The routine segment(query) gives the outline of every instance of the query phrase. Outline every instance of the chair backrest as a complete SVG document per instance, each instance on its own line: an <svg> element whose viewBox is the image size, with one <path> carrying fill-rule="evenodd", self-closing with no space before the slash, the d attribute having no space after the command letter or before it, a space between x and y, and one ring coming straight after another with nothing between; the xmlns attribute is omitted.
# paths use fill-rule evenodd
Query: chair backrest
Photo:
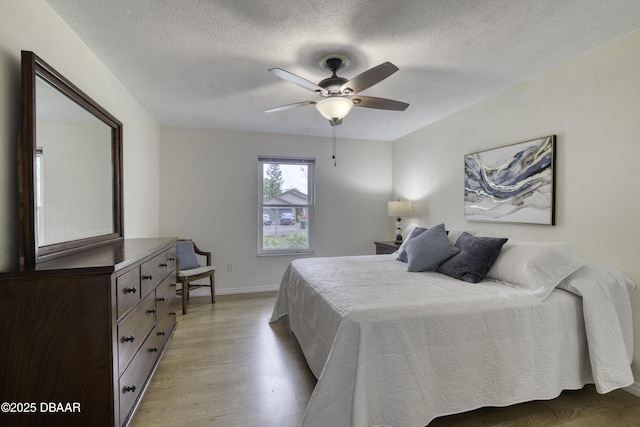
<svg viewBox="0 0 640 427"><path fill-rule="evenodd" d="M176 254L178 261L180 270L186 270L200 267L196 255L193 242L192 240L180 240L176 242Z"/></svg>

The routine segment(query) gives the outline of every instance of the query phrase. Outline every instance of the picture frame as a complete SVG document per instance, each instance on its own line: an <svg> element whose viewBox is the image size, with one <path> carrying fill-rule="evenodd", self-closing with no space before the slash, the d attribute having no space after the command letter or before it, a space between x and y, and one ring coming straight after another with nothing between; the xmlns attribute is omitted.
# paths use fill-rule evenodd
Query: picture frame
<svg viewBox="0 0 640 427"><path fill-rule="evenodd" d="M556 152L556 134L544 137L465 155L464 188L464 219L470 221L481 221L555 225L555 174Z"/></svg>

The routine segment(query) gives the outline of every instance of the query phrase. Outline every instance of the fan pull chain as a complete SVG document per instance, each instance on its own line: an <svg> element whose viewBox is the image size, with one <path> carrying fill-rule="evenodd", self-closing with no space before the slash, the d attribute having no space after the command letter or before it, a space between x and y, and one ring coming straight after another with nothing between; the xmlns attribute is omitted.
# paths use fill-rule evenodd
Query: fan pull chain
<svg viewBox="0 0 640 427"><path fill-rule="evenodd" d="M337 166L336 157L336 126L332 126L333 134L333 153L332 158L334 161L334 167Z"/></svg>

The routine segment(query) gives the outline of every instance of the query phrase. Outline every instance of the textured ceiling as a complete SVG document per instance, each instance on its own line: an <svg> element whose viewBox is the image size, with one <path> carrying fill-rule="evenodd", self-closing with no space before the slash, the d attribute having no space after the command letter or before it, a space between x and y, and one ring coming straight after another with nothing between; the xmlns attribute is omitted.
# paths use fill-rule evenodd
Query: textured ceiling
<svg viewBox="0 0 640 427"><path fill-rule="evenodd" d="M361 94L399 100L411 104L405 112L354 108L337 129L338 137L392 141L461 109L531 78L640 27L640 0L394 0L46 0L50 5L162 125L324 136L332 136L331 126L313 106L266 114L263 109L316 98L315 94L269 73L268 68L279 67L316 83L330 74L318 65L319 58L328 53L346 54L351 60L349 67L337 74L347 79L388 60L401 70Z"/></svg>

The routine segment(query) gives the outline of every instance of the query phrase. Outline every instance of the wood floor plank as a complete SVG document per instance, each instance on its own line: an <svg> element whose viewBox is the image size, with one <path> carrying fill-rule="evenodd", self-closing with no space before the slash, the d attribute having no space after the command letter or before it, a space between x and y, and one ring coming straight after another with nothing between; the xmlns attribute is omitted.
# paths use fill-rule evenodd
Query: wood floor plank
<svg viewBox="0 0 640 427"><path fill-rule="evenodd" d="M296 339L290 331L286 317L273 325L268 323L275 299L275 293L250 294L217 296L215 304L211 304L208 296L191 296L188 315L178 315L178 328L132 422L131 427L196 426L234 427L300 427L305 409L316 382L306 363ZM529 402L504 408L483 408L466 413L437 418L428 427L478 427L482 426L503 427L526 426L591 427L640 427L640 398L620 389L600 396L591 385L583 389L563 392L561 396L553 400Z"/></svg>

